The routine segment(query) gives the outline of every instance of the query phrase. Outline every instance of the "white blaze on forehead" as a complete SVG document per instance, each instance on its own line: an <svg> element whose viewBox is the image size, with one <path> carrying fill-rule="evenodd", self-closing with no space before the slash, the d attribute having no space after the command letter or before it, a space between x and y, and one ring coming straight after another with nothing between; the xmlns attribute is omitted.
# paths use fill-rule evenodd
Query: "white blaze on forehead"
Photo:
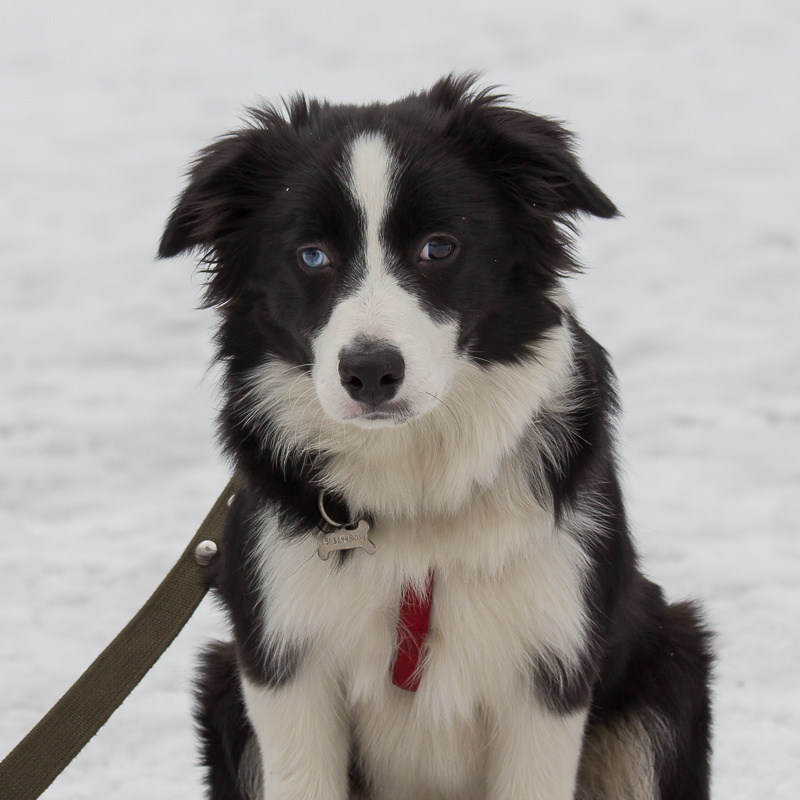
<svg viewBox="0 0 800 800"><path fill-rule="evenodd" d="M382 230L392 206L398 163L387 140L378 133L364 133L353 139L340 175L361 217L360 240L356 258L357 285L335 302L331 315L312 343L314 355L313 379L316 393L324 411L336 421L359 421L366 412L364 406L353 399L343 385L339 370L340 352L361 338L379 340L400 351L405 365L404 379L394 400L395 409L409 418L426 413L443 397L454 376L456 364L457 325L453 322L442 322L433 319L412 291L402 285L390 269L393 258L382 241Z"/></svg>
<svg viewBox="0 0 800 800"><path fill-rule="evenodd" d="M347 178L349 189L363 217L363 227L364 243L363 255L367 271L377 271L382 269L384 258L381 242L381 228L390 206L396 168L396 162L385 139L376 132L359 135L351 144Z"/></svg>

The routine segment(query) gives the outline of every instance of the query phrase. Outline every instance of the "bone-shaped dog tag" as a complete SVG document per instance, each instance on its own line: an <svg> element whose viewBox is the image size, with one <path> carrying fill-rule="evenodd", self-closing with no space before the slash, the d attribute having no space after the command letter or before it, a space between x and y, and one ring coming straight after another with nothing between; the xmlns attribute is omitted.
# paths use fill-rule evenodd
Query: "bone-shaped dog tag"
<svg viewBox="0 0 800 800"><path fill-rule="evenodd" d="M321 560L327 561L330 552L357 548L361 548L371 555L376 552L375 546L369 539L369 533L370 527L367 521L362 519L355 527L344 526L329 533L320 533L318 537L318 555Z"/></svg>

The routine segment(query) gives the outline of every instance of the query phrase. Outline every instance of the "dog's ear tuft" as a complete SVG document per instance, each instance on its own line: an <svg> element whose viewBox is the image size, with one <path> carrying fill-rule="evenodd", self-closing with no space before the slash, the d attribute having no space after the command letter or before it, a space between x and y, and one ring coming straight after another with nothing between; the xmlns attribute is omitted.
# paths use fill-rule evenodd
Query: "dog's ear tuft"
<svg viewBox="0 0 800 800"><path fill-rule="evenodd" d="M247 129L222 137L201 151L190 170L188 183L169 218L159 244L158 258L169 258L198 247L212 249L220 239L231 232L247 213L246 201L252 194L252 156L257 150L256 129Z"/></svg>
<svg viewBox="0 0 800 800"><path fill-rule="evenodd" d="M481 97L490 97L494 87L481 90L476 88L480 80L481 75L477 71L464 74L451 73L437 81L426 94L429 101L435 106L447 112L465 104L474 104ZM496 99L500 99L504 96L498 95Z"/></svg>

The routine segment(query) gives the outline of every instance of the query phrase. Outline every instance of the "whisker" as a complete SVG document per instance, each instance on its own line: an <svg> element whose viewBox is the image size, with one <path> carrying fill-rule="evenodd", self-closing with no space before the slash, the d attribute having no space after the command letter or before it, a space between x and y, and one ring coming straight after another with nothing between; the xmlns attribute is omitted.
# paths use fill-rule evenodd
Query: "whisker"
<svg viewBox="0 0 800 800"><path fill-rule="evenodd" d="M276 375L270 377L279 378L293 370L302 370L308 367L313 368L314 365L311 363L306 363L308 364L292 365L282 371Z"/></svg>
<svg viewBox="0 0 800 800"><path fill-rule="evenodd" d="M445 408L451 415L456 426L456 430L458 429L458 425L459 421L458 417L455 413L445 401L441 398L434 394L429 392L424 392L435 400Z"/></svg>

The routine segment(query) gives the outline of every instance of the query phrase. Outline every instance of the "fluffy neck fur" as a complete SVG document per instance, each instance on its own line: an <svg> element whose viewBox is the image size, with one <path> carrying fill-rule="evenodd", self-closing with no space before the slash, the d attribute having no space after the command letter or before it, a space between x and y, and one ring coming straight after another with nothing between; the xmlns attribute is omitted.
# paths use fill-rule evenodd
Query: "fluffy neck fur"
<svg viewBox="0 0 800 800"><path fill-rule="evenodd" d="M412 517L434 513L454 513L463 507L474 492L482 492L495 485L506 461L518 452L534 417L545 405L556 404L568 394L574 345L568 327L564 324L552 328L530 351L529 359L516 364L496 364L483 368L465 360L461 364L449 393L432 411L399 427L366 429L332 421L321 409L308 373L273 359L249 373L242 407L246 421L281 461L298 454L323 457L322 480L327 489L341 493L354 513L366 512L391 517Z"/></svg>

